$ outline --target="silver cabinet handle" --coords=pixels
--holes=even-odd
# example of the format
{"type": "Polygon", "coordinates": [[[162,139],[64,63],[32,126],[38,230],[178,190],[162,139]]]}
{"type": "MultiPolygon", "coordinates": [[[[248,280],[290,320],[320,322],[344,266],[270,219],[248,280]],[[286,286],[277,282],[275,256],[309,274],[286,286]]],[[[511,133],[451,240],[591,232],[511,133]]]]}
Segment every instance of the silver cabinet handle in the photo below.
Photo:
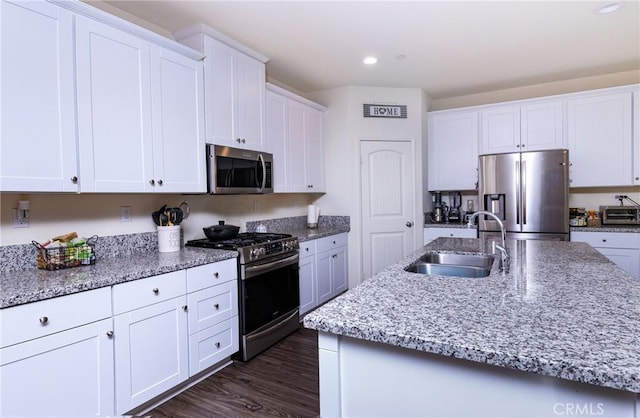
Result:
{"type": "Polygon", "coordinates": [[[39,321],[41,325],[47,325],[48,323],[48,317],[46,316],[44,316],[39,318],[39,321]]]}
{"type": "Polygon", "coordinates": [[[413,226],[413,222],[409,221],[407,221],[405,225],[410,228],[411,227],[413,226]]]}
{"type": "Polygon", "coordinates": [[[155,186],[155,180],[153,179],[152,178],[149,182],[149,184],[153,186],[154,184],[155,186]]]}
{"type": "Polygon", "coordinates": [[[72,176],[70,180],[73,182],[71,183],[75,183],[74,184],[78,182],[78,177],[76,176],[72,176]]]}
{"type": "Polygon", "coordinates": [[[188,310],[188,306],[187,305],[183,305],[182,308],[182,310],[186,312],[188,310]]]}
{"type": "Polygon", "coordinates": [[[111,330],[106,332],[106,336],[109,338],[113,338],[114,332],[111,330]]]}
{"type": "Polygon", "coordinates": [[[157,295],[159,293],[159,289],[158,288],[154,288],[153,287],[152,292],[157,295]]]}
{"type": "Polygon", "coordinates": [[[215,344],[216,348],[220,348],[220,344],[221,346],[220,342],[216,342],[215,344]]]}
{"type": "Polygon", "coordinates": [[[160,179],[157,181],[158,185],[162,186],[163,185],[163,181],[164,180],[160,179]]]}
{"type": "Polygon", "coordinates": [[[214,307],[217,311],[219,308],[219,304],[216,303],[214,306],[214,307]]]}

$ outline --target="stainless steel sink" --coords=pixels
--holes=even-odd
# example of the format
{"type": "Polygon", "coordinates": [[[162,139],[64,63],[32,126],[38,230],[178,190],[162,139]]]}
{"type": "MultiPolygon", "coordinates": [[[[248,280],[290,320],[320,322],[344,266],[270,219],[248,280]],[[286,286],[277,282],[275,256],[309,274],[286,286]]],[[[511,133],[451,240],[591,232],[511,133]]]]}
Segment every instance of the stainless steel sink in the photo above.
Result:
{"type": "Polygon", "coordinates": [[[418,260],[421,262],[435,264],[442,264],[460,266],[467,266],[485,268],[491,269],[494,260],[494,256],[481,254],[459,254],[437,253],[427,253],[418,260]]]}
{"type": "Polygon", "coordinates": [[[487,277],[490,274],[495,256],[478,254],[451,254],[429,253],[424,255],[404,269],[409,272],[430,275],[454,276],[456,277],[475,278],[487,277]]]}

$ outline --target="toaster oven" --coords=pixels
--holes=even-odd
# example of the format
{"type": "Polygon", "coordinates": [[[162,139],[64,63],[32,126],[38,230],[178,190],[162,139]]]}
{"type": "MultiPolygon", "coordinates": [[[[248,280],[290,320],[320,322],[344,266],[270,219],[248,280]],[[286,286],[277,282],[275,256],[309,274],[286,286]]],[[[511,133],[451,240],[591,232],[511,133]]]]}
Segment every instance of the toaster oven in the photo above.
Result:
{"type": "Polygon", "coordinates": [[[609,225],[640,225],[640,208],[633,206],[600,206],[602,224],[609,225]]]}

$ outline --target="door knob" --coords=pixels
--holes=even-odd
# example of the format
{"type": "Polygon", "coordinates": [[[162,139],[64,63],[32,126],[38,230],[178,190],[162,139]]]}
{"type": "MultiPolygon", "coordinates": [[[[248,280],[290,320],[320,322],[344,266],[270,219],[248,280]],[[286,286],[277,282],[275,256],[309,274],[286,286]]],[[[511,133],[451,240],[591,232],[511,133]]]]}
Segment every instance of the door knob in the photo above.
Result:
{"type": "Polygon", "coordinates": [[[409,221],[407,221],[406,224],[407,227],[411,227],[413,226],[413,222],[409,221]]]}

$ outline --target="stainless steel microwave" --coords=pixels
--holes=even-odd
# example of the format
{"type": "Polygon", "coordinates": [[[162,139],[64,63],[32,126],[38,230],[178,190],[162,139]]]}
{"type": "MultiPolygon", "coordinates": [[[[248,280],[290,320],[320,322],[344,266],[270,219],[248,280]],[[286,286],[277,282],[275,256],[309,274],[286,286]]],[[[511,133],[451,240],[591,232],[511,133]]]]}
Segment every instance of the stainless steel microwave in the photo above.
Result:
{"type": "Polygon", "coordinates": [[[273,173],[272,169],[273,159],[272,154],[261,152],[246,150],[211,144],[207,144],[207,168],[208,192],[212,194],[257,194],[273,192],[273,173]]]}

